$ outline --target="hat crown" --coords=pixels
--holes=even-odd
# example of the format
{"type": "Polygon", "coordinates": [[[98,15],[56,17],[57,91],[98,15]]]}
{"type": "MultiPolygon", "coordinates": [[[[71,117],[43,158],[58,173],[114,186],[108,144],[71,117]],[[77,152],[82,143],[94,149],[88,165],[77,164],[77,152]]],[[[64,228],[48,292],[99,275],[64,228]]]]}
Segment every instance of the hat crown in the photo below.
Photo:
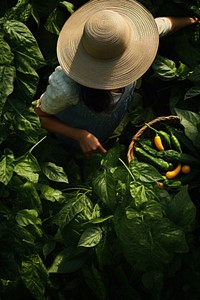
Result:
{"type": "Polygon", "coordinates": [[[101,59],[113,59],[117,57],[124,52],[128,43],[129,33],[130,29],[128,23],[123,17],[116,12],[109,10],[101,10],[89,18],[85,24],[82,39],[81,41],[86,52],[90,55],[96,58],[101,59]]]}

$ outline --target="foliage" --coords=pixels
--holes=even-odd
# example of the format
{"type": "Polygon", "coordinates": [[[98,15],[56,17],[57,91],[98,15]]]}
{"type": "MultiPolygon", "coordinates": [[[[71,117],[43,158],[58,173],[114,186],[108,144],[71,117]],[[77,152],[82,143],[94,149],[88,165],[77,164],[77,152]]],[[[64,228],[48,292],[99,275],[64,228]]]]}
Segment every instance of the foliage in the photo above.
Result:
{"type": "MultiPolygon", "coordinates": [[[[73,155],[48,134],[40,128],[40,122],[33,109],[34,101],[46,87],[48,76],[57,64],[56,51],[56,43],[59,32],[66,19],[86,1],[69,2],[54,0],[43,2],[36,0],[2,1],[0,17],[0,199],[0,298],[5,300],[14,299],[107,299],[168,300],[180,298],[185,299],[199,299],[200,293],[199,283],[200,275],[199,212],[199,181],[192,182],[172,192],[159,188],[156,183],[162,178],[155,168],[134,158],[128,166],[126,158],[127,147],[134,132],[145,123],[158,116],[174,114],[180,116],[185,134],[199,153],[200,125],[199,107],[200,79],[199,25],[194,25],[168,37],[161,39],[158,54],[152,66],[138,83],[131,107],[124,119],[111,138],[109,149],[106,155],[95,153],[87,160],[79,153],[73,155]]],[[[166,15],[199,15],[199,1],[163,0],[151,1],[141,1],[155,16],[166,15]]]]}

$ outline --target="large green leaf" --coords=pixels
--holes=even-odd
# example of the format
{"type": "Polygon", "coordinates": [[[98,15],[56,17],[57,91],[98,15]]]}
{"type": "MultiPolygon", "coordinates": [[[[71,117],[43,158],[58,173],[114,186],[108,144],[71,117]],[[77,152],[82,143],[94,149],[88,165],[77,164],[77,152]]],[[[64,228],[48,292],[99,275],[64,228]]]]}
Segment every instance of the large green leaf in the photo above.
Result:
{"type": "Polygon", "coordinates": [[[14,88],[15,70],[16,69],[12,66],[7,65],[9,66],[3,65],[5,66],[0,66],[0,116],[1,116],[4,106],[8,96],[13,92],[14,88]]]}
{"type": "Polygon", "coordinates": [[[19,157],[15,160],[14,165],[14,172],[20,176],[21,176],[32,182],[37,183],[39,178],[39,173],[41,170],[37,160],[31,153],[26,153],[28,154],[19,157]]]}
{"type": "Polygon", "coordinates": [[[39,77],[35,70],[33,68],[29,68],[29,70],[25,72],[22,71],[22,72],[17,71],[16,74],[16,80],[15,82],[16,88],[15,92],[18,97],[22,99],[26,99],[27,103],[29,101],[27,100],[32,100],[34,95],[35,95],[38,85],[39,79],[39,77]]]}
{"type": "Polygon", "coordinates": [[[181,188],[181,190],[176,194],[175,194],[172,200],[167,202],[167,204],[165,210],[168,218],[176,224],[181,227],[187,232],[187,231],[192,230],[192,227],[194,224],[195,219],[196,215],[196,208],[191,199],[188,193],[188,188],[189,187],[185,186],[181,188]]]}
{"type": "Polygon", "coordinates": [[[152,67],[157,76],[158,76],[164,79],[170,79],[170,80],[175,78],[177,74],[177,69],[175,64],[174,61],[171,60],[167,58],[160,55],[157,55],[152,65],[152,67]]]}
{"type": "Polygon", "coordinates": [[[4,150],[4,156],[3,154],[0,160],[0,182],[1,182],[5,185],[7,185],[11,179],[13,175],[13,167],[14,155],[11,150],[7,149],[4,150]]]}
{"type": "Polygon", "coordinates": [[[68,247],[61,251],[55,258],[52,264],[48,270],[49,273],[69,273],[74,272],[78,270],[82,267],[85,262],[86,258],[84,254],[84,250],[80,248],[78,248],[68,247]]]}
{"type": "Polygon", "coordinates": [[[191,111],[184,110],[176,108],[175,110],[180,119],[181,124],[184,126],[184,130],[185,134],[193,143],[197,148],[200,148],[200,115],[191,111]]]}
{"type": "Polygon", "coordinates": [[[31,5],[29,1],[30,0],[18,0],[17,4],[15,6],[10,9],[6,11],[5,16],[4,14],[5,19],[10,19],[10,20],[14,19],[20,21],[24,23],[27,21],[31,14],[31,5]]]}
{"type": "Polygon", "coordinates": [[[25,182],[27,183],[22,184],[18,187],[18,191],[17,195],[16,200],[21,210],[22,209],[33,209],[37,211],[40,215],[42,211],[42,203],[39,195],[36,189],[34,184],[30,182],[25,182]]]}
{"type": "Polygon", "coordinates": [[[38,142],[38,138],[39,136],[42,132],[39,118],[38,117],[33,110],[33,108],[28,108],[25,103],[17,99],[13,99],[11,98],[7,101],[6,110],[4,116],[5,119],[8,123],[13,125],[16,134],[22,139],[29,143],[34,144],[38,142]]]}
{"type": "Polygon", "coordinates": [[[0,34],[0,65],[10,65],[12,63],[14,56],[8,43],[4,40],[2,36],[0,34]]]}
{"type": "Polygon", "coordinates": [[[25,227],[29,225],[41,224],[41,220],[38,216],[38,214],[37,210],[33,209],[26,209],[18,211],[15,218],[18,224],[21,226],[25,227]]]}
{"type": "Polygon", "coordinates": [[[47,176],[47,178],[53,181],[60,182],[68,183],[68,179],[66,174],[62,166],[57,166],[57,165],[51,162],[47,162],[43,164],[42,169],[43,173],[47,176]]]}
{"type": "Polygon", "coordinates": [[[45,266],[42,260],[38,254],[34,254],[27,257],[24,257],[21,268],[20,273],[21,278],[24,284],[34,297],[35,299],[40,300],[44,299],[44,295],[48,277],[48,274],[45,266]]]}
{"type": "MultiPolygon", "coordinates": [[[[53,219],[53,223],[57,224],[60,228],[62,228],[74,219],[78,214],[87,209],[93,210],[93,206],[90,200],[85,194],[78,193],[69,198],[68,196],[68,201],[54,217],[53,219]]],[[[92,212],[91,214],[91,220],[92,218],[92,212]]]]}
{"type": "Polygon", "coordinates": [[[36,69],[44,65],[44,59],[36,41],[35,37],[33,35],[26,25],[16,20],[7,20],[4,24],[5,39],[9,42],[8,43],[12,49],[15,57],[15,65],[17,70],[29,71],[28,70],[28,68],[32,67],[32,68],[36,69]]]}
{"type": "Polygon", "coordinates": [[[91,226],[87,228],[82,234],[79,241],[78,246],[87,247],[95,247],[101,241],[102,237],[102,231],[100,227],[96,226],[91,226]]]}
{"type": "Polygon", "coordinates": [[[93,181],[93,186],[94,190],[98,197],[101,202],[105,205],[112,211],[114,211],[115,208],[117,203],[116,192],[116,187],[117,183],[115,179],[109,171],[104,170],[104,172],[97,174],[93,181]]]}
{"type": "Polygon", "coordinates": [[[47,2],[42,2],[39,0],[33,0],[32,3],[33,10],[33,14],[40,17],[48,17],[51,12],[56,8],[60,1],[61,0],[50,0],[47,2]]]}
{"type": "Polygon", "coordinates": [[[133,267],[138,269],[142,271],[149,271],[153,269],[162,270],[165,264],[171,261],[173,253],[179,252],[184,253],[188,251],[188,248],[183,231],[177,226],[176,226],[166,218],[161,218],[157,219],[157,217],[148,219],[144,218],[139,215],[132,218],[128,218],[119,211],[115,216],[115,226],[116,232],[121,244],[124,255],[127,260],[133,267]]]}
{"type": "Polygon", "coordinates": [[[198,85],[196,85],[187,90],[187,92],[185,94],[184,100],[186,100],[197,96],[200,95],[200,84],[198,85]]]}
{"type": "Polygon", "coordinates": [[[62,203],[64,201],[65,197],[62,192],[62,191],[58,190],[60,189],[55,189],[51,187],[50,186],[45,184],[43,184],[39,185],[39,186],[42,196],[44,199],[52,202],[57,202],[55,201],[62,203]]]}

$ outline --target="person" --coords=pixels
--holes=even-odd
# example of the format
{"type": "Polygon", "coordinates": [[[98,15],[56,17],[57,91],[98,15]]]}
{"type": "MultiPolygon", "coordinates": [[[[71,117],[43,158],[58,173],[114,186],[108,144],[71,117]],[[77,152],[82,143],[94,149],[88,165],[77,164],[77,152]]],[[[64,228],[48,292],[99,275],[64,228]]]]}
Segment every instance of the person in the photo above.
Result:
{"type": "Polygon", "coordinates": [[[154,18],[150,12],[140,3],[134,0],[91,0],[75,11],[67,20],[62,28],[57,41],[57,54],[59,65],[49,77],[49,83],[46,90],[37,101],[35,111],[40,118],[42,127],[55,135],[61,141],[73,149],[81,149],[83,153],[87,155],[92,152],[97,151],[101,153],[106,153],[105,142],[119,124],[128,108],[132,98],[136,82],[150,67],[157,53],[160,37],[171,34],[184,27],[195,23],[199,23],[199,19],[195,17],[162,17],[154,18]]]}

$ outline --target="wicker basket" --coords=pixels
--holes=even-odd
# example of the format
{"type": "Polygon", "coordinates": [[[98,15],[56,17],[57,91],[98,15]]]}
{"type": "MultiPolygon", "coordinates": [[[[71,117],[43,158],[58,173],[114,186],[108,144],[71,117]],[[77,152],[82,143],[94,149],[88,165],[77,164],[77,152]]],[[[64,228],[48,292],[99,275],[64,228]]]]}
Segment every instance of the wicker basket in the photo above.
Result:
{"type": "MultiPolygon", "coordinates": [[[[129,145],[127,155],[128,162],[129,164],[135,155],[134,152],[134,147],[136,146],[138,138],[143,137],[152,137],[152,130],[146,125],[145,125],[139,129],[137,132],[132,138],[131,142],[129,145]]],[[[162,116],[164,117],[159,117],[147,123],[149,125],[154,128],[159,130],[163,130],[164,129],[164,125],[163,124],[165,123],[175,127],[180,128],[180,118],[177,116],[162,116]]]]}

